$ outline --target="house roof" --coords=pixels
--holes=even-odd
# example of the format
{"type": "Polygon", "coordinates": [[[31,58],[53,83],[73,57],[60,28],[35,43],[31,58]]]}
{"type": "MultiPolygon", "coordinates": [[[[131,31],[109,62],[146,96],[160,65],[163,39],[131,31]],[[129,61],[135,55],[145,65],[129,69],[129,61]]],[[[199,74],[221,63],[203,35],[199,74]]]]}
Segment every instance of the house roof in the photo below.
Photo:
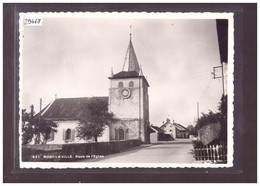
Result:
{"type": "Polygon", "coordinates": [[[154,132],[163,133],[165,133],[163,132],[165,131],[160,128],[156,126],[150,126],[150,127],[154,132]]]}
{"type": "MultiPolygon", "coordinates": [[[[36,115],[41,115],[42,118],[54,120],[78,120],[83,113],[83,110],[84,104],[89,102],[91,98],[92,97],[84,97],[80,98],[60,98],[55,100],[44,108],[41,112],[36,115]]],[[[96,97],[94,98],[100,99],[106,102],[108,102],[108,97],[96,97]]]]}
{"type": "Polygon", "coordinates": [[[161,129],[168,124],[170,125],[174,125],[178,130],[183,131],[187,131],[189,130],[180,124],[176,123],[165,122],[167,123],[165,123],[160,127],[161,129]]]}
{"type": "Polygon", "coordinates": [[[174,123],[178,129],[184,131],[188,131],[188,129],[181,125],[182,124],[174,123]]]}

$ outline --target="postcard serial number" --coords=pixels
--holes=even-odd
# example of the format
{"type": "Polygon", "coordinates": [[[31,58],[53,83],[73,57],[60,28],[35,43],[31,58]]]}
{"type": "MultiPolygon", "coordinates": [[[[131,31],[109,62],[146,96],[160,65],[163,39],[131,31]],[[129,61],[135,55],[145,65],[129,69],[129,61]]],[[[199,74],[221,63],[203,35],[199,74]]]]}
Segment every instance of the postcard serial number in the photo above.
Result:
{"type": "Polygon", "coordinates": [[[41,25],[42,21],[42,19],[40,18],[27,18],[25,19],[24,20],[24,25],[27,26],[37,26],[41,25]]]}

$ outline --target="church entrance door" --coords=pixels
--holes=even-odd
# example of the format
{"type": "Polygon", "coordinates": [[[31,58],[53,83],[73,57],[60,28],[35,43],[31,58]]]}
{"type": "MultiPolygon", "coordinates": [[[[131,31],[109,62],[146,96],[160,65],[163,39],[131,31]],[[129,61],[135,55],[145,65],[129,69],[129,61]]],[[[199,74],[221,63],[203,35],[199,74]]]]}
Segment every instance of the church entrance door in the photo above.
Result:
{"type": "Polygon", "coordinates": [[[119,129],[119,140],[124,140],[125,138],[124,130],[123,129],[119,129]]]}

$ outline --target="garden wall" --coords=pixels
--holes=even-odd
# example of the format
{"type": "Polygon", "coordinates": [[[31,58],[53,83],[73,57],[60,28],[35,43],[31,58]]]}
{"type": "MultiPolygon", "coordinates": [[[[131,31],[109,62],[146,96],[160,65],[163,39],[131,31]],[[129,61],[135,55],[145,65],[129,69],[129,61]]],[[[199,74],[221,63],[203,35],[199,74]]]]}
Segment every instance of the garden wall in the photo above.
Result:
{"type": "Polygon", "coordinates": [[[103,157],[110,154],[117,153],[135,147],[140,146],[141,143],[140,140],[120,140],[122,141],[100,142],[94,143],[68,144],[56,145],[52,144],[42,145],[26,145],[22,147],[22,161],[31,161],[35,162],[40,161],[38,162],[45,161],[75,161],[81,159],[88,159],[92,158],[103,157]]]}

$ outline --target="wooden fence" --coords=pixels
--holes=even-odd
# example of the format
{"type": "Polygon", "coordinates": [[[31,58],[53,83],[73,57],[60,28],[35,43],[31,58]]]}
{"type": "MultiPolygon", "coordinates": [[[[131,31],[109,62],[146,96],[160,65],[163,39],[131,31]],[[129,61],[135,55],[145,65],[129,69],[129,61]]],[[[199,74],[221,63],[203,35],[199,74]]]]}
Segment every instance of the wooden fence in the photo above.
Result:
{"type": "Polygon", "coordinates": [[[195,149],[195,159],[198,160],[210,160],[214,163],[223,163],[227,162],[227,144],[224,142],[219,143],[221,144],[215,145],[209,145],[197,147],[195,149]]]}

